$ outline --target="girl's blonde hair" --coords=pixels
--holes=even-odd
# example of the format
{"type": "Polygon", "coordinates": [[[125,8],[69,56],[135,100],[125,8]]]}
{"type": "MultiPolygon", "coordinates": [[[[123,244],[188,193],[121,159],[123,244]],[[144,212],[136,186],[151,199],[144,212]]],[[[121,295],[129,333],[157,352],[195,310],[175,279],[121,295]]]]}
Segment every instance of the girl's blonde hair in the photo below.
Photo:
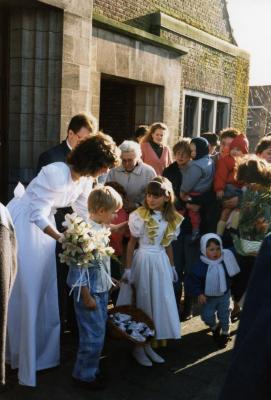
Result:
{"type": "MultiPolygon", "coordinates": [[[[157,129],[161,129],[165,131],[165,133],[168,133],[168,129],[167,127],[164,123],[160,122],[154,122],[149,128],[147,132],[140,141],[140,143],[144,143],[152,141],[152,135],[157,129]]],[[[163,139],[163,143],[165,140],[166,139],[163,139]]]]}
{"type": "Polygon", "coordinates": [[[109,186],[100,186],[92,190],[88,198],[88,211],[92,213],[95,213],[102,208],[106,210],[107,211],[112,210],[114,211],[119,209],[122,208],[123,204],[121,196],[116,190],[109,186]]]}
{"type": "Polygon", "coordinates": [[[171,182],[166,178],[161,176],[157,176],[151,181],[150,181],[145,190],[146,194],[143,205],[147,209],[153,212],[149,207],[147,203],[146,198],[147,194],[151,194],[155,196],[167,196],[168,200],[165,202],[164,207],[162,211],[163,218],[168,222],[174,222],[176,215],[176,210],[174,204],[174,194],[171,182]]]}

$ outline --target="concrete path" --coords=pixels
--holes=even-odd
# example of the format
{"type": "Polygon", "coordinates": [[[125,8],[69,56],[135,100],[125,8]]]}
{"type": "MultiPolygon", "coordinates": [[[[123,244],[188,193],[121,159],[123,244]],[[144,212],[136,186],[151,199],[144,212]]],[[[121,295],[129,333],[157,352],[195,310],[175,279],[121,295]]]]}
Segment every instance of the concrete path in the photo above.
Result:
{"type": "MultiPolygon", "coordinates": [[[[62,363],[60,367],[38,373],[38,388],[29,388],[17,385],[16,373],[7,373],[10,384],[10,389],[0,395],[1,400],[144,400],[217,400],[229,363],[235,336],[225,351],[217,349],[210,334],[198,316],[182,324],[182,339],[178,341],[173,341],[169,343],[167,348],[161,349],[160,354],[166,359],[166,363],[149,368],[139,366],[132,358],[130,354],[131,350],[130,344],[122,341],[115,341],[107,339],[101,363],[103,372],[108,376],[108,386],[106,390],[97,392],[91,392],[73,387],[71,379],[71,373],[76,350],[74,342],[68,334],[62,347],[62,363]]],[[[231,329],[234,333],[238,324],[234,324],[231,329]]]]}

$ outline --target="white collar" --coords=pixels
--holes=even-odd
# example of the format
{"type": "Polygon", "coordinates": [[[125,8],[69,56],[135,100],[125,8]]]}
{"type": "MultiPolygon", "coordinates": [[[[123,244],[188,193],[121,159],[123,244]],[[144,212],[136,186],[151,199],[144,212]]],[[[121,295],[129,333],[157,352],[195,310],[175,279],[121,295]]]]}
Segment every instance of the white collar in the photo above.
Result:
{"type": "Polygon", "coordinates": [[[72,148],[68,140],[69,139],[66,139],[66,143],[69,149],[72,150],[72,148]]]}
{"type": "Polygon", "coordinates": [[[105,227],[106,226],[102,223],[99,223],[90,218],[89,217],[89,221],[92,226],[98,229],[101,229],[105,227]]]}
{"type": "Polygon", "coordinates": [[[125,170],[125,169],[122,165],[119,167],[118,167],[120,171],[126,173],[126,174],[130,174],[141,175],[143,164],[143,162],[142,161],[138,161],[138,162],[134,169],[130,172],[125,170]]]}

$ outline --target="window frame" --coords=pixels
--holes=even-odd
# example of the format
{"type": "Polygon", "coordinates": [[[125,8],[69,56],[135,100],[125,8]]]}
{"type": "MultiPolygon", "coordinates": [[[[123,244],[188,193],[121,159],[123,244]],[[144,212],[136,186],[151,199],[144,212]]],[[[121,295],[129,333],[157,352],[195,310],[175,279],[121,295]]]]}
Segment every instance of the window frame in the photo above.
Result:
{"type": "Polygon", "coordinates": [[[184,133],[184,126],[185,108],[185,104],[186,96],[191,96],[197,98],[197,104],[195,108],[195,116],[194,120],[196,121],[192,134],[192,137],[199,137],[201,134],[202,107],[202,100],[209,100],[213,102],[213,105],[211,113],[211,125],[209,131],[212,132],[216,132],[217,103],[219,102],[228,105],[228,113],[225,119],[226,121],[225,127],[229,126],[231,110],[231,98],[210,94],[204,92],[196,91],[188,89],[184,89],[183,94],[182,120],[182,133],[184,133]]]}

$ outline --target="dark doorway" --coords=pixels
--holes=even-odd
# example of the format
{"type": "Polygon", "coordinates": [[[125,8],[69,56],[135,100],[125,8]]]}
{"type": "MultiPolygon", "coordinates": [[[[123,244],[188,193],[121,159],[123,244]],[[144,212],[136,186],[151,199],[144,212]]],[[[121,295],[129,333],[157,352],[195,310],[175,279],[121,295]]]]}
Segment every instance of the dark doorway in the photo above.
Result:
{"type": "Polygon", "coordinates": [[[133,135],[135,128],[135,100],[136,98],[135,85],[116,80],[101,78],[100,107],[99,126],[102,131],[113,137],[117,144],[120,144],[124,139],[128,139],[133,135]]]}
{"type": "Polygon", "coordinates": [[[8,10],[0,8],[0,201],[5,203],[7,199],[7,184],[8,168],[7,145],[7,130],[8,122],[7,124],[8,108],[8,91],[7,87],[8,79],[8,35],[8,10]]]}
{"type": "Polygon", "coordinates": [[[146,82],[141,82],[108,75],[102,75],[101,81],[99,125],[100,129],[113,137],[117,144],[120,144],[123,140],[132,138],[136,128],[140,125],[149,125],[157,121],[163,121],[164,99],[164,88],[161,86],[150,84],[146,82]]]}

